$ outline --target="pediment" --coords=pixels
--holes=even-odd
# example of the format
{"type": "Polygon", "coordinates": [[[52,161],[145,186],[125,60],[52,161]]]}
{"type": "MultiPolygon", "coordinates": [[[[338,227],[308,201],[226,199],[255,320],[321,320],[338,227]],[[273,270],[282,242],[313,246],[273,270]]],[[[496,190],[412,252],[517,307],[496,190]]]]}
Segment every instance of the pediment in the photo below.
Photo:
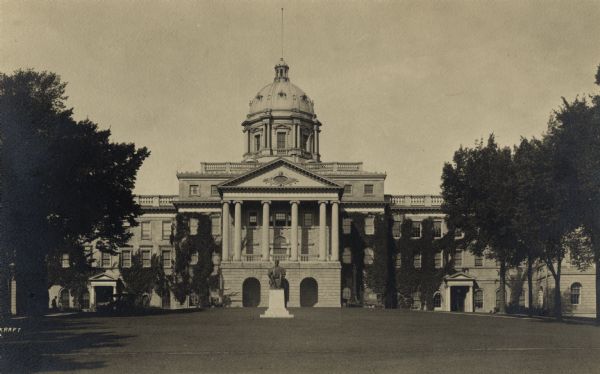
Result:
{"type": "Polygon", "coordinates": [[[218,188],[227,189],[231,188],[268,189],[287,189],[291,188],[298,189],[324,189],[341,189],[343,187],[328,179],[318,175],[284,159],[279,159],[252,170],[240,176],[220,184],[218,188]]]}
{"type": "Polygon", "coordinates": [[[476,278],[473,277],[463,272],[459,272],[449,275],[448,274],[445,278],[446,281],[476,281],[476,278]]]}
{"type": "Polygon", "coordinates": [[[92,276],[87,280],[92,281],[111,281],[113,282],[118,280],[118,277],[114,275],[107,273],[109,272],[105,272],[103,273],[97,274],[93,276],[92,276]]]}

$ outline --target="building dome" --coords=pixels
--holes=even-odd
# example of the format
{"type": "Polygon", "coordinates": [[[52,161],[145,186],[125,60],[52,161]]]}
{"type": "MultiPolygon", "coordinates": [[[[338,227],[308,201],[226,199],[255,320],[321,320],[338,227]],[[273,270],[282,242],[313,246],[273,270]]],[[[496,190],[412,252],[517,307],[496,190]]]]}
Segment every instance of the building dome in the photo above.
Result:
{"type": "Polygon", "coordinates": [[[282,58],[275,67],[275,77],[272,83],[262,88],[251,100],[248,117],[269,111],[274,112],[278,111],[297,112],[302,112],[310,115],[314,115],[314,109],[312,100],[308,97],[304,91],[297,86],[291,83],[288,76],[289,67],[282,58]]]}

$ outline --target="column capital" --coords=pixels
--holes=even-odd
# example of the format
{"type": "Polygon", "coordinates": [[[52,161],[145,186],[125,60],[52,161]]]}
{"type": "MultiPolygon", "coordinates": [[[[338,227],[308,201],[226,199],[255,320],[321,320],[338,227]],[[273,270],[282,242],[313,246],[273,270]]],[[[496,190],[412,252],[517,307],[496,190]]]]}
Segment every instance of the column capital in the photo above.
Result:
{"type": "Polygon", "coordinates": [[[232,202],[229,200],[222,200],[222,204],[229,204],[232,202]]]}
{"type": "Polygon", "coordinates": [[[290,201],[290,204],[298,204],[299,206],[300,202],[299,200],[294,200],[290,201]]]}
{"type": "Polygon", "coordinates": [[[241,200],[234,200],[233,203],[236,204],[241,204],[239,205],[243,204],[243,201],[241,200]]]}
{"type": "Polygon", "coordinates": [[[271,204],[271,200],[263,200],[262,199],[261,204],[271,204]]]}
{"type": "Polygon", "coordinates": [[[330,202],[327,200],[319,200],[318,203],[321,204],[327,204],[330,202]]]}
{"type": "Polygon", "coordinates": [[[338,204],[341,202],[338,200],[333,200],[329,202],[332,204],[338,204]]]}

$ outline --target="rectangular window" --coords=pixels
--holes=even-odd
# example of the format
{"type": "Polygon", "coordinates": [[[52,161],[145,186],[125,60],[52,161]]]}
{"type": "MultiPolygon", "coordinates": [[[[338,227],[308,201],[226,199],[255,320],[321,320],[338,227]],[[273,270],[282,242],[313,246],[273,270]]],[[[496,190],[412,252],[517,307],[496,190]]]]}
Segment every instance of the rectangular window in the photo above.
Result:
{"type": "Polygon", "coordinates": [[[248,226],[251,227],[257,227],[258,225],[258,216],[257,212],[250,211],[248,217],[248,226]]]}
{"type": "Polygon", "coordinates": [[[434,237],[435,238],[441,238],[442,236],[442,222],[440,221],[434,221],[433,225],[434,237]]]}
{"type": "Polygon", "coordinates": [[[287,215],[286,213],[278,212],[274,214],[274,226],[279,227],[283,227],[287,226],[287,215]]]}
{"type": "Polygon", "coordinates": [[[372,184],[365,184],[364,187],[364,194],[367,195],[373,195],[374,191],[374,185],[372,184]]]}
{"type": "Polygon", "coordinates": [[[171,260],[171,249],[163,249],[161,252],[162,256],[162,260],[163,268],[171,268],[172,265],[171,260]]]}
{"type": "Polygon", "coordinates": [[[375,217],[366,217],[365,220],[365,234],[368,235],[372,235],[375,233],[375,229],[374,224],[375,217]]]}
{"type": "Polygon", "coordinates": [[[302,149],[308,152],[310,151],[308,141],[309,143],[309,135],[305,133],[302,133],[302,149]]]}
{"type": "Polygon", "coordinates": [[[474,262],[474,266],[478,267],[482,267],[483,265],[483,256],[479,255],[476,255],[475,258],[474,262]]]}
{"type": "Polygon", "coordinates": [[[189,188],[189,195],[192,196],[199,196],[200,194],[199,185],[190,185],[189,188]]]}
{"type": "Polygon", "coordinates": [[[69,268],[70,266],[69,258],[69,254],[67,253],[63,253],[62,256],[61,264],[62,268],[69,268]]]}
{"type": "Polygon", "coordinates": [[[344,184],[344,194],[348,195],[352,195],[352,187],[354,187],[350,184],[346,184],[345,186],[344,184]]]}
{"type": "Polygon", "coordinates": [[[285,149],[286,147],[286,133],[284,132],[277,132],[277,149],[285,149]]]}
{"type": "Polygon", "coordinates": [[[442,268],[442,252],[436,252],[434,259],[435,263],[435,265],[434,263],[435,268],[442,268]]]}
{"type": "Polygon", "coordinates": [[[395,265],[397,269],[401,268],[402,262],[401,254],[399,253],[397,255],[396,253],[396,258],[395,265]]]}
{"type": "Polygon", "coordinates": [[[421,238],[421,222],[412,221],[411,234],[411,238],[421,238]]]}
{"type": "Polygon", "coordinates": [[[165,240],[169,240],[171,235],[171,221],[163,221],[162,224],[162,239],[165,240]]]}
{"type": "Polygon", "coordinates": [[[211,185],[211,196],[219,196],[219,194],[218,190],[217,185],[211,185]]]}
{"type": "Polygon", "coordinates": [[[130,268],[131,266],[131,251],[129,250],[122,250],[121,253],[121,266],[124,268],[130,268]]]}
{"type": "Polygon", "coordinates": [[[141,250],[142,260],[142,264],[144,268],[148,268],[151,267],[151,249],[149,248],[142,248],[141,250]]]}
{"type": "Polygon", "coordinates": [[[455,253],[454,258],[454,266],[457,267],[462,267],[462,252],[461,250],[457,250],[455,253]]]}
{"type": "Polygon", "coordinates": [[[101,252],[101,259],[102,267],[105,268],[109,268],[111,265],[111,254],[107,252],[101,252]]]}
{"type": "Polygon", "coordinates": [[[190,218],[189,221],[189,225],[190,235],[197,235],[199,222],[197,218],[190,218]]]}
{"type": "Polygon", "coordinates": [[[414,257],[413,264],[414,268],[419,269],[421,268],[421,254],[415,254],[414,257]]]}
{"type": "Polygon", "coordinates": [[[343,234],[349,234],[351,233],[352,223],[352,219],[350,218],[344,218],[343,221],[343,234]]]}
{"type": "Polygon", "coordinates": [[[260,135],[255,135],[254,138],[254,151],[257,152],[261,149],[261,139],[260,135]]]}
{"type": "Polygon", "coordinates": [[[308,212],[309,213],[304,213],[303,220],[303,226],[305,227],[309,227],[313,226],[313,214],[308,212]]]}
{"type": "Polygon", "coordinates": [[[192,265],[196,265],[198,262],[198,252],[193,252],[191,255],[190,264],[192,265]]]}
{"type": "Polygon", "coordinates": [[[146,221],[141,223],[141,239],[146,240],[150,240],[151,238],[151,222],[146,221]]]}
{"type": "Polygon", "coordinates": [[[221,233],[221,217],[217,215],[213,215],[212,217],[211,215],[211,234],[214,235],[220,235],[221,233]]]}
{"type": "Polygon", "coordinates": [[[475,308],[480,309],[482,309],[484,300],[483,299],[483,290],[481,289],[476,289],[474,293],[474,304],[475,308]]]}
{"type": "Polygon", "coordinates": [[[401,236],[401,226],[402,222],[400,221],[393,221],[392,228],[392,234],[395,239],[399,239],[401,236]]]}

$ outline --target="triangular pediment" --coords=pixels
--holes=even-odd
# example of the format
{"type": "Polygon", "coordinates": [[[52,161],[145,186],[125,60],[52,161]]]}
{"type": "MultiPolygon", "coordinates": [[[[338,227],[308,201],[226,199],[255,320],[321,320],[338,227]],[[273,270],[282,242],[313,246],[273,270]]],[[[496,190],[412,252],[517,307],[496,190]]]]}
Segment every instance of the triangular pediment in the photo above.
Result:
{"type": "Polygon", "coordinates": [[[261,189],[268,188],[280,188],[284,189],[295,188],[308,189],[312,188],[319,189],[341,189],[343,187],[330,180],[305,169],[298,165],[283,159],[278,159],[258,168],[252,170],[242,175],[227,181],[218,186],[223,189],[236,188],[250,189],[257,188],[261,189]]]}
{"type": "Polygon", "coordinates": [[[117,276],[107,272],[102,273],[89,277],[89,281],[113,281],[113,282],[118,280],[118,278],[117,276]]]}
{"type": "Polygon", "coordinates": [[[445,278],[446,281],[476,281],[476,278],[473,277],[463,272],[459,272],[449,275],[448,274],[445,278]]]}

